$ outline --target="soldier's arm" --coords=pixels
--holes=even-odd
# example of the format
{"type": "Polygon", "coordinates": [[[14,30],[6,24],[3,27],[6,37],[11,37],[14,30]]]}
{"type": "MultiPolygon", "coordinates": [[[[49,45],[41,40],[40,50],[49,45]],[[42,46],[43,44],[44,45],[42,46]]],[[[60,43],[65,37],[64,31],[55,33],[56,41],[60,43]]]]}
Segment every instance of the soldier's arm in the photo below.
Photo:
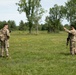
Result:
{"type": "Polygon", "coordinates": [[[72,33],[72,30],[68,30],[68,29],[64,27],[64,30],[69,33],[72,33]]]}

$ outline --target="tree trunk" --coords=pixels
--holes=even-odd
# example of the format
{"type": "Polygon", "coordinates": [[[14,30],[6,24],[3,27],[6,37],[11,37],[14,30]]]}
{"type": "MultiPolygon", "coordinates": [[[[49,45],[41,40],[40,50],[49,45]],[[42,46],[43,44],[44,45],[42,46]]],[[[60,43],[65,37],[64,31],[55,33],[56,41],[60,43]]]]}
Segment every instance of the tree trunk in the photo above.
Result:
{"type": "Polygon", "coordinates": [[[32,32],[32,28],[30,26],[29,28],[29,34],[33,33],[32,32]]]}
{"type": "Polygon", "coordinates": [[[36,26],[36,34],[38,34],[38,23],[36,26]]]}
{"type": "Polygon", "coordinates": [[[72,23],[72,16],[70,16],[70,26],[72,23]]]}
{"type": "Polygon", "coordinates": [[[29,22],[29,34],[33,33],[32,32],[32,24],[33,23],[29,22]]]}

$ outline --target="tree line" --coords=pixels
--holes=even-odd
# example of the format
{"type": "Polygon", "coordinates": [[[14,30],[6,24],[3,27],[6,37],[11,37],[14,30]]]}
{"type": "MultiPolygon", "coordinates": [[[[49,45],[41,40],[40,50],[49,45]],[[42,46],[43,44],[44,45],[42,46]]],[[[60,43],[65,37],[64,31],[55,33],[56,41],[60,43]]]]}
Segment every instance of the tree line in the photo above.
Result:
{"type": "MultiPolygon", "coordinates": [[[[16,25],[15,21],[14,20],[11,20],[7,21],[0,21],[0,29],[3,28],[4,24],[8,24],[9,25],[9,29],[12,31],[18,30],[23,31],[28,31],[29,29],[29,23],[28,22],[24,22],[21,20],[19,24],[20,25],[16,25]]],[[[41,31],[45,31],[45,30],[49,31],[49,28],[52,28],[47,25],[49,24],[46,23],[44,24],[39,24],[38,26],[38,30],[41,31]]],[[[34,24],[32,28],[32,31],[36,31],[36,25],[34,24]]],[[[59,29],[59,31],[63,31],[63,25],[59,25],[61,26],[59,29]]],[[[69,28],[69,25],[68,24],[64,25],[68,28],[69,28]]]]}
{"type": "MultiPolygon", "coordinates": [[[[40,24],[40,21],[43,15],[43,14],[47,14],[44,12],[46,12],[43,8],[42,9],[41,0],[21,0],[17,3],[16,4],[18,7],[19,14],[20,13],[24,12],[26,14],[25,17],[27,18],[27,22],[24,22],[21,20],[18,26],[15,24],[15,21],[10,21],[10,19],[7,23],[9,24],[10,29],[15,30],[29,30],[29,33],[32,33],[32,30],[36,30],[36,33],[38,33],[38,30],[46,30],[49,32],[47,33],[52,32],[58,32],[63,30],[62,20],[65,19],[69,22],[69,25],[65,24],[67,25],[65,25],[68,29],[70,25],[74,25],[76,27],[75,23],[76,25],[76,0],[67,0],[67,3],[66,1],[65,6],[62,5],[60,6],[56,4],[54,6],[49,9],[49,16],[46,16],[45,23],[44,24],[40,24]]],[[[6,22],[4,21],[2,22],[0,22],[0,29],[2,24],[2,23],[6,22]]]]}
{"type": "Polygon", "coordinates": [[[9,30],[16,30],[17,29],[15,21],[11,20],[7,21],[0,21],[0,29],[3,28],[4,24],[8,24],[9,26],[9,30]]]}

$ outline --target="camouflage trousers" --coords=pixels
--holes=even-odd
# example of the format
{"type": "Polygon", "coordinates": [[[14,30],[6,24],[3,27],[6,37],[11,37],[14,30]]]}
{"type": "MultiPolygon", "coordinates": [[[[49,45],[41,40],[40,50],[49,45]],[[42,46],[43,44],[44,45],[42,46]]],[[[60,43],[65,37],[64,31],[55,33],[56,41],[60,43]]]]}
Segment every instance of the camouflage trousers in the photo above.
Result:
{"type": "Polygon", "coordinates": [[[9,56],[8,48],[9,46],[9,40],[4,40],[6,41],[1,41],[1,56],[4,56],[4,53],[5,51],[5,55],[8,56],[9,56]]]}
{"type": "Polygon", "coordinates": [[[76,54],[76,42],[72,41],[70,41],[70,52],[72,55],[76,54]]]}

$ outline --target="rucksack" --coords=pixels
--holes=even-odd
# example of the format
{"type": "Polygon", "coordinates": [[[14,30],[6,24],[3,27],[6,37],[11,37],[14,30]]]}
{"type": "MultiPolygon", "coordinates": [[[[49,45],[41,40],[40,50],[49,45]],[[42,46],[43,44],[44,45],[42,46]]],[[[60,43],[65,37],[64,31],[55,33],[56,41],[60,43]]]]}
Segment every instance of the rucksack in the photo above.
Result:
{"type": "Polygon", "coordinates": [[[0,33],[0,41],[4,41],[5,39],[5,37],[3,33],[3,30],[1,28],[0,33]]]}

